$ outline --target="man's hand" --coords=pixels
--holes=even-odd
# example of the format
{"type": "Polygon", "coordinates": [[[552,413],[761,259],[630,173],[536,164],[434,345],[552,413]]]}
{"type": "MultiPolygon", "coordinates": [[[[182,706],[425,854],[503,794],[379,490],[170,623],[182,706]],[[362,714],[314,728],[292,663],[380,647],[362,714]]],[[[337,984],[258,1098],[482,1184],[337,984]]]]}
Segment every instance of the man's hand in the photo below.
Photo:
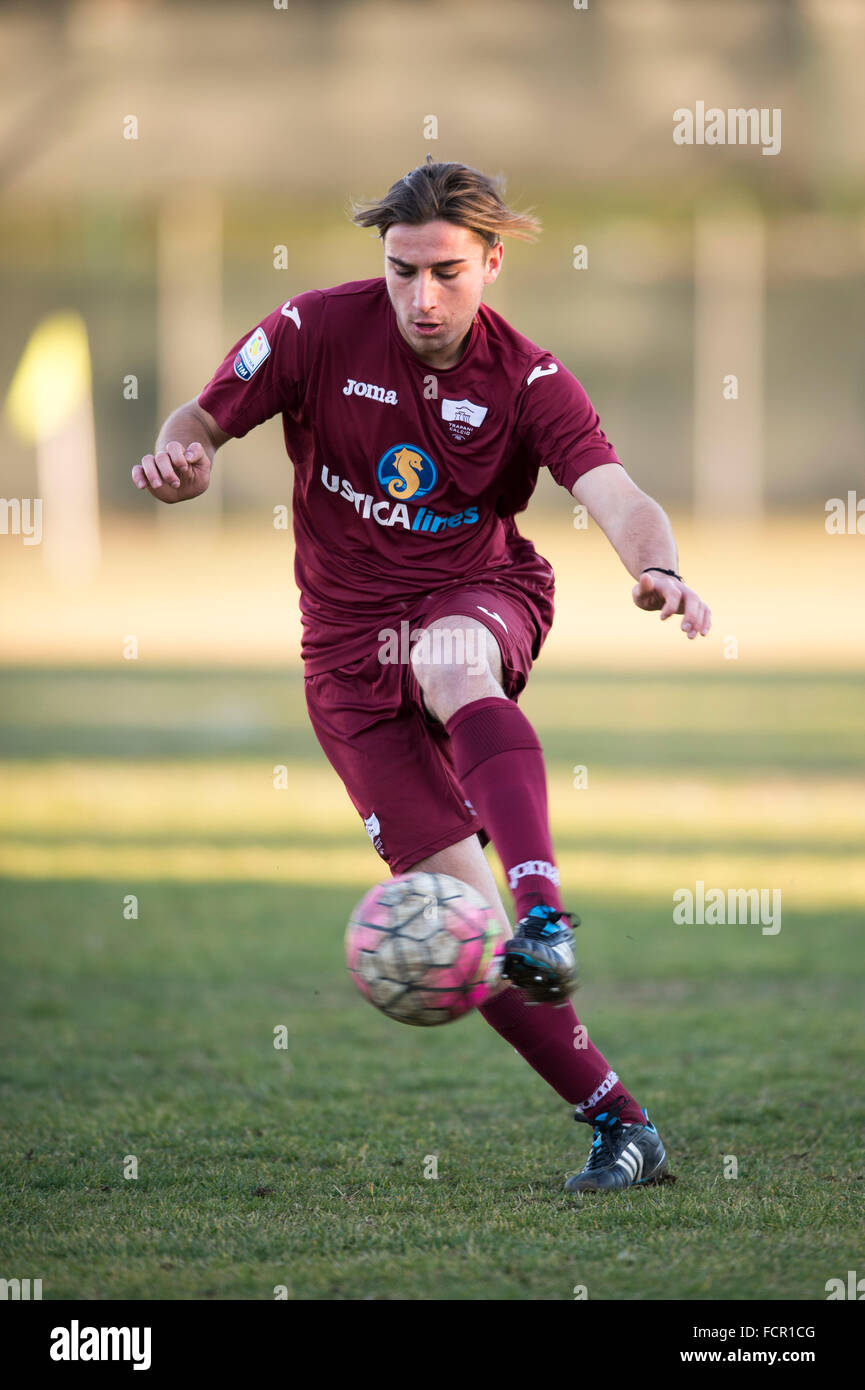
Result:
{"type": "Polygon", "coordinates": [[[191,499],[205,492],[209,484],[212,461],[203,444],[196,441],[185,446],[175,440],[171,440],[155,453],[143,456],[140,463],[132,468],[132,479],[137,488],[146,489],[159,500],[170,503],[191,499]]]}
{"type": "Polygon", "coordinates": [[[583,505],[611,542],[629,573],[641,574],[632,592],[635,605],[647,611],[660,611],[664,621],[675,614],[683,614],[682,629],[691,641],[699,634],[706,636],[711,626],[711,612],[698,595],[681,581],[653,569],[643,573],[647,557],[651,564],[671,568],[676,565],[676,546],[668,518],[659,505],[636,486],[620,464],[604,464],[591,469],[576,481],[571,490],[577,502],[583,505]]]}
{"type": "Polygon", "coordinates": [[[711,611],[695,592],[682,582],[666,574],[653,571],[642,574],[632,591],[633,600],[638,607],[647,611],[660,611],[661,620],[665,621],[675,614],[683,614],[682,630],[691,641],[698,635],[706,636],[711,626],[711,611]]]}

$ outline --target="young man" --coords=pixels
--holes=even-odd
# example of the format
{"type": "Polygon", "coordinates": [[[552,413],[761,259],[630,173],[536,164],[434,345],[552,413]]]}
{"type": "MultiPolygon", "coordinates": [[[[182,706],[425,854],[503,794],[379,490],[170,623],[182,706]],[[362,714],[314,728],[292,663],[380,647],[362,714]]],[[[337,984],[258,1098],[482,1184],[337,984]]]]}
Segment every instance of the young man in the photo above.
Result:
{"type": "Polygon", "coordinates": [[[315,733],[393,875],[422,869],[452,875],[481,891],[507,921],[482,845],[491,841],[505,868],[516,905],[516,928],[506,950],[507,986],[479,1012],[595,1130],[589,1160],[567,1190],[615,1190],[661,1178],[667,1161],[657,1130],[580,1026],[569,999],[577,978],[571,926],[561,898],[548,820],[542,747],[516,702],[553,621],[553,572],[515,524],[545,465],[604,531],[636,582],[632,597],[639,608],[683,615],[682,630],[692,639],[710,629],[708,608],[677,574],[677,551],[666,515],[627,477],[581,385],[559,360],[521,335],[481,301],[502,266],[502,235],[532,239],[539,224],[507,208],[491,178],[458,163],[426,163],[399,180],[380,201],[355,209],[355,223],[378,228],[385,252],[385,277],[300,293],[275,309],[232,348],[204,392],[168,417],[155,447],[133,470],[134,482],[164,502],[187,500],[206,490],[215,449],[280,412],[294,473],[294,527],[307,703],[315,733]],[[398,633],[413,641],[409,660],[394,660],[398,633]]]}

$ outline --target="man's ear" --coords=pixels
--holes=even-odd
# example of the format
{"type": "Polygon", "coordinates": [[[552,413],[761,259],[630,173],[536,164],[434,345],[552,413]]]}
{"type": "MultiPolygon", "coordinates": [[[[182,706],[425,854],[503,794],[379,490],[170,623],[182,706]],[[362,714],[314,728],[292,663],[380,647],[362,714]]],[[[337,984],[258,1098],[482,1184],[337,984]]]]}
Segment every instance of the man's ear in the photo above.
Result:
{"type": "Polygon", "coordinates": [[[492,283],[497,277],[500,271],[502,262],[504,246],[500,240],[495,246],[491,248],[486,259],[484,284],[492,283]]]}

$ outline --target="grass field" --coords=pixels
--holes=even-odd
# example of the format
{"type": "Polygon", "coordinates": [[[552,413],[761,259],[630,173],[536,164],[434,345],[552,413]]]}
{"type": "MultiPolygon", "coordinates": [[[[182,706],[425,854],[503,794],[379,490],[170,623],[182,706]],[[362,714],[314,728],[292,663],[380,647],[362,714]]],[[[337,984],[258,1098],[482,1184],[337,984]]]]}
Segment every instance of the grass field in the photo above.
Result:
{"type": "Polygon", "coordinates": [[[342,964],[342,930],[350,909],[381,867],[307,725],[298,671],[10,667],[1,673],[3,793],[0,803],[4,1018],[1,1273],[42,1279],[45,1299],[272,1299],[279,1284],[295,1299],[568,1299],[584,1284],[590,1299],[825,1299],[825,1281],[862,1267],[863,1253],[863,867],[865,722],[859,675],[822,670],[546,671],[541,661],[523,702],[547,749],[555,838],[568,902],[581,911],[579,1016],[663,1132],[677,1183],[607,1199],[567,1197],[562,1181],[584,1163],[590,1133],[478,1016],[426,1033],[382,1019],[356,995],[342,964]],[[674,926],[671,894],[696,884],[782,889],[782,930],[769,936],[758,925],[674,926]],[[288,765],[290,791],[273,790],[274,765],[288,765]],[[587,768],[588,787],[573,786],[575,766],[587,768]],[[123,915],[127,895],[137,896],[137,919],[123,915]],[[438,1179],[424,1178],[428,1156],[438,1158],[438,1179]],[[284,1024],[287,1048],[272,1044],[284,1024]]]}

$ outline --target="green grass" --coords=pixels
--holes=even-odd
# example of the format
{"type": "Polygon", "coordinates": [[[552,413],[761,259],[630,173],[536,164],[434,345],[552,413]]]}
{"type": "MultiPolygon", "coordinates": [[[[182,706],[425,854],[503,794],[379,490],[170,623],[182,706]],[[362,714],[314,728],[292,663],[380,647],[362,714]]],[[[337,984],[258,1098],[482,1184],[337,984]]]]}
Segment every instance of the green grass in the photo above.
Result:
{"type": "Polygon", "coordinates": [[[295,1298],[571,1299],[579,1283],[592,1299],[825,1299],[824,1282],[861,1266],[865,1230],[861,1006],[865,960],[856,859],[861,808],[863,723],[855,679],[841,674],[697,678],[534,675],[525,704],[549,751],[553,818],[567,871],[566,897],[581,910],[579,1016],[664,1133],[677,1183],[603,1199],[567,1197],[562,1180],[582,1165],[591,1133],[478,1016],[427,1033],[379,1017],[356,995],[342,964],[343,921],[379,868],[356,818],[307,727],[297,674],[11,671],[0,678],[7,791],[0,817],[7,875],[3,880],[2,1267],[5,1277],[42,1278],[45,1299],[271,1299],[277,1284],[295,1298]],[[785,883],[783,930],[771,938],[754,926],[674,927],[669,893],[699,876],[709,854],[729,885],[785,883]],[[302,795],[278,797],[268,782],[273,763],[288,762],[302,795]],[[589,765],[589,791],[571,789],[572,764],[589,765]],[[123,918],[125,895],[138,895],[138,920],[123,918]],[[138,1158],[138,1179],[123,1178],[126,1155],[138,1158]],[[725,1155],[737,1157],[738,1178],[724,1179],[725,1155]],[[23,852],[35,856],[27,873],[13,870],[23,852]],[[437,1156],[438,1179],[423,1176],[429,1155],[437,1156]],[[287,1048],[272,1046],[277,1027],[287,1029],[287,1048]]]}

